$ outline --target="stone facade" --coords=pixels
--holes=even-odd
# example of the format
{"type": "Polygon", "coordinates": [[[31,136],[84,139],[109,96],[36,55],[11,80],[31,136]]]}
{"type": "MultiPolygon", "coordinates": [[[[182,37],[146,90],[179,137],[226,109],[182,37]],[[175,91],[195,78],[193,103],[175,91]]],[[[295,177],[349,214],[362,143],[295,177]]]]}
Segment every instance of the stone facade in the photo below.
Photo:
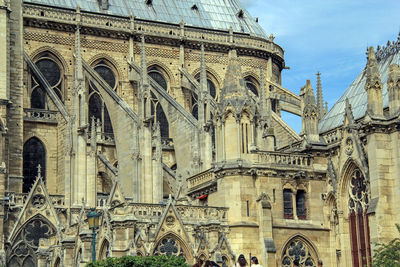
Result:
{"type": "MultiPolygon", "coordinates": [[[[229,30],[223,31],[186,26],[183,20],[179,25],[87,12],[78,7],[74,10],[14,1],[0,1],[0,124],[0,192],[2,203],[0,210],[0,260],[6,266],[82,266],[91,261],[91,236],[86,216],[92,207],[102,214],[97,239],[97,258],[128,255],[176,254],[193,263],[197,258],[211,259],[224,266],[232,266],[238,255],[256,255],[264,266],[292,266],[294,259],[299,259],[302,266],[316,266],[319,259],[327,266],[369,266],[374,243],[391,240],[400,212],[400,204],[395,199],[400,189],[397,178],[399,171],[399,66],[391,65],[388,82],[389,107],[382,105],[382,83],[374,50],[369,50],[366,77],[367,113],[360,118],[354,119],[352,107],[347,99],[342,125],[324,132],[318,131],[318,123],[328,111],[323,105],[321,80],[318,74],[317,102],[309,80],[298,95],[282,87],[280,71],[285,67],[283,49],[274,43],[273,36],[262,38],[229,30]],[[281,110],[302,116],[303,129],[299,136],[280,117],[281,110]]],[[[384,53],[379,50],[379,62],[384,53]]]]}

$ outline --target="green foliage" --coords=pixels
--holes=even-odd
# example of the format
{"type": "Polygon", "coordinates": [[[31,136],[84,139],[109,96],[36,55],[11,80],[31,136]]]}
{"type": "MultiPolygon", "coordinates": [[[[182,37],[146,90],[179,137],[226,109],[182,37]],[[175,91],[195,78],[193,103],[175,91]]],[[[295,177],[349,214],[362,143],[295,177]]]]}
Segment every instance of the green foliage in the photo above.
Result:
{"type": "MultiPolygon", "coordinates": [[[[374,254],[372,264],[373,267],[399,267],[400,265],[400,238],[396,238],[385,244],[378,243],[377,247],[374,251],[374,254]]],[[[396,224],[397,229],[400,234],[400,225],[396,224]]]]}
{"type": "Polygon", "coordinates": [[[145,257],[137,256],[126,256],[119,258],[108,258],[104,260],[100,261],[96,261],[94,264],[90,263],[85,266],[87,267],[189,267],[189,265],[185,263],[185,261],[183,258],[175,256],[149,256],[145,257]]]}

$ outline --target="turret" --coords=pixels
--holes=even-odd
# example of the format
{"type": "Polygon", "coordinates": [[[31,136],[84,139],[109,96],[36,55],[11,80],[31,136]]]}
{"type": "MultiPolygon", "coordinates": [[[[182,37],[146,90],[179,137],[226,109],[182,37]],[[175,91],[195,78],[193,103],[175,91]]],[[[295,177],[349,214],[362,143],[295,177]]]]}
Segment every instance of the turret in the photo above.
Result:
{"type": "Polygon", "coordinates": [[[399,65],[395,64],[392,64],[389,69],[388,84],[389,106],[389,110],[390,116],[393,116],[398,115],[400,107],[400,69],[399,65]]]}
{"type": "Polygon", "coordinates": [[[368,54],[366,70],[366,80],[365,89],[367,93],[368,100],[367,109],[367,114],[374,116],[383,116],[382,90],[383,86],[381,80],[377,61],[373,47],[369,47],[368,54]]]}
{"type": "Polygon", "coordinates": [[[315,100],[314,92],[311,86],[311,81],[307,79],[306,86],[302,88],[302,91],[304,106],[302,118],[303,122],[303,131],[302,131],[305,136],[307,141],[319,142],[318,127],[318,109],[315,100]]]}

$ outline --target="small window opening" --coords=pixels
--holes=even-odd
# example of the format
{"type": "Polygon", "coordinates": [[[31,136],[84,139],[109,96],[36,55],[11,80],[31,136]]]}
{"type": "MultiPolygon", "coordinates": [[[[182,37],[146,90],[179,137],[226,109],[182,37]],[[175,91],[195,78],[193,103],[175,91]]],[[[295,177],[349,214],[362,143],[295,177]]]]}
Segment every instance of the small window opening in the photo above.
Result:
{"type": "Polygon", "coordinates": [[[292,191],[289,189],[284,189],[283,191],[284,217],[286,219],[293,219],[293,214],[292,197],[292,191]]]}
{"type": "Polygon", "coordinates": [[[300,219],[304,220],[307,218],[306,201],[306,192],[302,190],[298,190],[296,196],[296,210],[298,219],[300,219]]]}
{"type": "Polygon", "coordinates": [[[153,2],[152,0],[145,0],[146,5],[151,6],[152,6],[153,2]]]}
{"type": "Polygon", "coordinates": [[[197,5],[195,3],[191,8],[191,10],[198,11],[199,10],[197,5]]]}
{"type": "Polygon", "coordinates": [[[246,203],[247,217],[249,217],[249,202],[247,199],[246,203]]]}

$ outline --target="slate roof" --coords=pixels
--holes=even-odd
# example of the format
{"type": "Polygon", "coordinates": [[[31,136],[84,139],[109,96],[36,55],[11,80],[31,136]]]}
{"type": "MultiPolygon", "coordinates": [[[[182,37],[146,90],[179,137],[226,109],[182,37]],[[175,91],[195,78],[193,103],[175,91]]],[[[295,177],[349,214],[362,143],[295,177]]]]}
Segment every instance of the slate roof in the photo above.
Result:
{"type": "MultiPolygon", "coordinates": [[[[327,114],[322,119],[319,123],[319,132],[323,133],[343,125],[344,119],[346,98],[348,98],[352,108],[353,115],[355,120],[362,118],[365,114],[367,109],[367,94],[365,90],[366,76],[366,70],[364,69],[347,89],[344,93],[327,114]]],[[[383,85],[383,107],[388,108],[388,99],[387,82],[389,71],[389,66],[395,63],[400,65],[400,52],[398,47],[379,60],[379,54],[377,51],[378,65],[383,85]]]]}
{"type": "Polygon", "coordinates": [[[39,4],[44,5],[71,9],[75,9],[79,5],[82,11],[85,11],[111,15],[129,17],[131,14],[139,19],[179,24],[182,19],[186,25],[203,28],[219,30],[228,30],[232,26],[234,32],[240,32],[253,35],[264,38],[267,37],[263,29],[247,11],[243,9],[238,0],[108,0],[109,6],[107,10],[102,10],[99,4],[101,0],[24,0],[25,3],[39,4]],[[239,14],[242,9],[243,15],[240,19],[239,14]],[[151,5],[146,3],[151,1],[151,5]]]}

